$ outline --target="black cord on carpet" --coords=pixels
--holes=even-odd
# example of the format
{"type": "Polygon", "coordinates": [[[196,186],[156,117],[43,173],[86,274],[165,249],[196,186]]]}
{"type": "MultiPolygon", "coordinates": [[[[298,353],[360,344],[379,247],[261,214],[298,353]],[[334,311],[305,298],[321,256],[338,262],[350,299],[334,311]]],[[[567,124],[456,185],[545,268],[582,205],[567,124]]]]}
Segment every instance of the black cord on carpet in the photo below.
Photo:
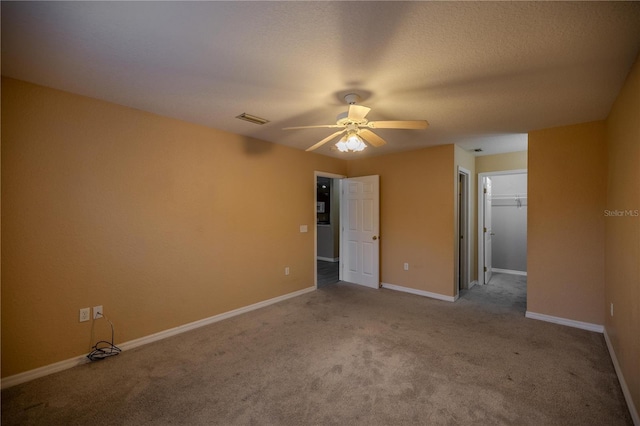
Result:
{"type": "Polygon", "coordinates": [[[106,316],[99,312],[96,314],[98,314],[105,318],[109,323],[111,327],[111,342],[104,341],[99,341],[92,347],[92,351],[86,357],[91,361],[96,361],[101,360],[105,358],[117,355],[121,352],[121,349],[117,347],[114,343],[114,328],[113,324],[106,316]]]}

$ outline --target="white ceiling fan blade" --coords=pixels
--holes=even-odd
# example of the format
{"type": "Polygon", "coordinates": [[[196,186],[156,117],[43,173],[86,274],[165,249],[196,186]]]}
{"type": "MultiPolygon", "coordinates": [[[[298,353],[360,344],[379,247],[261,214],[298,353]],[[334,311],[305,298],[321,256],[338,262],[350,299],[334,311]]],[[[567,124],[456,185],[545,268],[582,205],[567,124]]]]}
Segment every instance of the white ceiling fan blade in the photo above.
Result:
{"type": "Polygon", "coordinates": [[[312,151],[318,148],[329,141],[345,131],[347,129],[339,131],[338,131],[313,145],[314,146],[309,147],[306,151],[312,151]]]}
{"type": "Polygon", "coordinates": [[[367,123],[366,127],[373,128],[405,129],[426,129],[429,124],[426,120],[414,120],[412,121],[374,121],[367,123]]]}
{"type": "Polygon", "coordinates": [[[299,129],[320,128],[338,128],[343,127],[345,126],[334,124],[332,125],[316,125],[306,126],[286,127],[282,129],[285,130],[293,130],[299,129]]]}
{"type": "Polygon", "coordinates": [[[364,139],[372,145],[372,146],[377,147],[381,146],[387,143],[386,142],[386,141],[371,131],[367,129],[363,129],[358,132],[358,135],[364,139]]]}
{"type": "Polygon", "coordinates": [[[351,104],[349,107],[349,109],[347,117],[348,118],[352,120],[363,120],[370,110],[370,108],[364,106],[351,104]]]}

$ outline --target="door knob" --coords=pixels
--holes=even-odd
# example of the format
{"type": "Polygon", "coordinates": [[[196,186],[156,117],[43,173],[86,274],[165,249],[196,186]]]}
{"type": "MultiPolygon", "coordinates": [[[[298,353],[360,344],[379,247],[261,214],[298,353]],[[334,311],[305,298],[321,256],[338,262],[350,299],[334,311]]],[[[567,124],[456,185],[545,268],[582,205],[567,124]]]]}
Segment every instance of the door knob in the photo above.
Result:
{"type": "Polygon", "coordinates": [[[377,236],[373,236],[372,238],[374,241],[378,239],[377,236]]]}

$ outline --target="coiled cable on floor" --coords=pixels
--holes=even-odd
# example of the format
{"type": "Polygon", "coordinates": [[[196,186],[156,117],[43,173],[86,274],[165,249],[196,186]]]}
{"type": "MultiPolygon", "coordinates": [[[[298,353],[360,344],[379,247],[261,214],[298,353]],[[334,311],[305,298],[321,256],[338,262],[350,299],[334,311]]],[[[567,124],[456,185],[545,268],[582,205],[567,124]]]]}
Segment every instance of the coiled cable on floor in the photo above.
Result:
{"type": "Polygon", "coordinates": [[[114,327],[112,322],[102,313],[98,312],[97,314],[105,318],[109,323],[111,327],[111,343],[103,340],[96,343],[92,348],[91,352],[86,357],[91,361],[96,361],[101,360],[105,358],[117,355],[121,352],[121,349],[117,347],[114,343],[114,327]]]}

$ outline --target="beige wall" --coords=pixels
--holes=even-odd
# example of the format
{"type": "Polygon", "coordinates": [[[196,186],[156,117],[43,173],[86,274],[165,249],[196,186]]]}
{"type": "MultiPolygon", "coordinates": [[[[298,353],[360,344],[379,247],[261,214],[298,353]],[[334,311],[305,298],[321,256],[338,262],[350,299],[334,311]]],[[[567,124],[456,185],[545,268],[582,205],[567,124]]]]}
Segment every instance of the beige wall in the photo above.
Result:
{"type": "Polygon", "coordinates": [[[604,220],[606,161],[605,124],[602,121],[530,132],[529,137],[528,170],[528,278],[527,311],[600,325],[604,322],[602,304],[604,297],[604,220]]]}
{"type": "MultiPolygon", "coordinates": [[[[91,322],[78,323],[78,309],[101,304],[116,328],[116,342],[124,342],[312,286],[314,266],[315,187],[314,170],[346,175],[346,162],[167,118],[10,79],[2,79],[2,309],[2,373],[4,377],[87,353],[91,345],[91,322]],[[301,224],[309,225],[310,233],[299,233],[301,224]],[[284,277],[284,266],[291,267],[291,274],[284,277]]],[[[107,324],[97,323],[96,338],[108,338],[107,324]]]]}
{"type": "Polygon", "coordinates": [[[513,170],[527,169],[527,151],[521,151],[509,153],[479,156],[475,160],[476,173],[482,173],[513,170]]]}
{"type": "Polygon", "coordinates": [[[640,207],[640,60],[638,58],[607,120],[608,174],[606,209],[612,211],[630,211],[628,215],[620,217],[612,214],[605,216],[606,241],[605,246],[605,328],[614,350],[624,377],[634,402],[636,412],[640,414],[640,218],[636,214],[640,207]],[[614,317],[610,316],[610,303],[614,303],[614,317]]]}
{"type": "Polygon", "coordinates": [[[454,145],[445,145],[420,150],[357,160],[349,161],[348,175],[352,177],[380,174],[381,282],[440,294],[453,297],[455,293],[454,282],[454,189],[454,145]],[[403,271],[404,262],[409,262],[409,271],[403,271]]]}

